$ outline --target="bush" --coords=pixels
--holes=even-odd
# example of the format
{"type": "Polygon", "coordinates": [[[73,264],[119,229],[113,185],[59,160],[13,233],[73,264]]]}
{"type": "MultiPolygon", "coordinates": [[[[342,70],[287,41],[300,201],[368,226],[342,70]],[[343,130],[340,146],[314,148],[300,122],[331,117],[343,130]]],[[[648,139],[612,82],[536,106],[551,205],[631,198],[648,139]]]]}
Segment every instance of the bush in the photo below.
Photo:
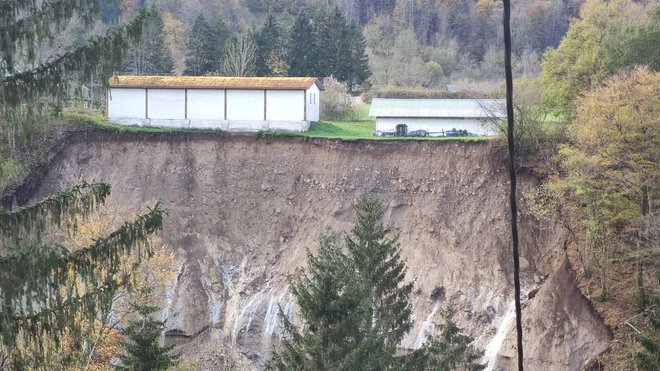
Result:
{"type": "Polygon", "coordinates": [[[323,99],[321,99],[321,118],[324,120],[337,120],[342,118],[347,110],[351,108],[351,96],[348,92],[348,88],[346,84],[340,82],[331,76],[324,79],[323,84],[325,89],[323,93],[323,99]]]}
{"type": "Polygon", "coordinates": [[[4,159],[0,158],[0,193],[4,190],[7,185],[20,181],[26,173],[26,170],[24,166],[12,159],[4,159]]]}

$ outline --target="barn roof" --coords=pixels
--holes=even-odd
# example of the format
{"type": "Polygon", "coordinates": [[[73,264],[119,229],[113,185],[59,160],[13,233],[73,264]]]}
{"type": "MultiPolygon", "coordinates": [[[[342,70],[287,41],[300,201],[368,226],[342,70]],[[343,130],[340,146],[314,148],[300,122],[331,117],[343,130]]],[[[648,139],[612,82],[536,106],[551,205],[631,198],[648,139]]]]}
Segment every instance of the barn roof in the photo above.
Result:
{"type": "Polygon", "coordinates": [[[318,81],[315,77],[229,77],[207,76],[198,77],[194,76],[129,76],[115,76],[110,78],[109,83],[110,87],[121,88],[186,88],[209,89],[265,89],[288,90],[305,90],[309,88],[318,81]]]}
{"type": "Polygon", "coordinates": [[[405,118],[409,117],[430,118],[490,118],[495,117],[502,118],[506,117],[505,110],[505,101],[494,99],[396,99],[374,98],[370,110],[369,116],[374,117],[386,117],[405,118]]]}

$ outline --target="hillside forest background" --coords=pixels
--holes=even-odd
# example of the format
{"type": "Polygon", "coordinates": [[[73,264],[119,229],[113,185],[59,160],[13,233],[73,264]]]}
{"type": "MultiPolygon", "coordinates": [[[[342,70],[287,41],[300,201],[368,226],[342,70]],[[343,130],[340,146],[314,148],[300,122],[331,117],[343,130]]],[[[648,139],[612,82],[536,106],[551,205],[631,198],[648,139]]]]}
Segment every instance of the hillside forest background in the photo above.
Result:
{"type": "MultiPolygon", "coordinates": [[[[489,82],[501,80],[503,67],[501,17],[501,2],[490,0],[461,1],[449,0],[175,0],[121,0],[105,2],[101,10],[101,21],[96,31],[134,15],[144,6],[154,6],[159,13],[145,28],[141,44],[130,53],[124,72],[135,74],[160,74],[264,76],[333,76],[348,85],[351,90],[365,90],[364,83],[381,87],[421,87],[438,89],[454,83],[453,89],[460,89],[461,84],[479,82],[470,86],[478,91],[495,86],[489,82]]],[[[566,33],[571,20],[578,15],[583,0],[514,0],[512,19],[514,66],[516,75],[537,75],[540,71],[540,61],[544,50],[557,46],[566,33]]],[[[62,42],[84,42],[82,27],[74,21],[61,38],[62,42]]]]}

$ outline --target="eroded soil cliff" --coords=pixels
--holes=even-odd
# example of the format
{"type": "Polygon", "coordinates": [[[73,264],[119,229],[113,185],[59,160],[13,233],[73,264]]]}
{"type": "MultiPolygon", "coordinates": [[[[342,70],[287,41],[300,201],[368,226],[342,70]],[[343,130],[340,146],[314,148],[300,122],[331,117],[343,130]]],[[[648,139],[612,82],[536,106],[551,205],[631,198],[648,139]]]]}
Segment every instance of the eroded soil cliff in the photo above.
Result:
{"type": "MultiPolygon", "coordinates": [[[[489,142],[342,142],[293,138],[262,139],[251,136],[163,135],[93,133],[76,135],[56,153],[31,199],[36,200],[85,178],[111,182],[112,194],[109,203],[129,213],[162,198],[169,211],[162,236],[169,249],[177,252],[180,261],[164,313],[168,329],[181,335],[197,337],[181,349],[205,368],[221,367],[214,359],[212,343],[232,347],[259,368],[278,334],[278,306],[295,319],[295,305],[289,293],[286,276],[305,264],[306,248],[314,250],[316,238],[327,226],[342,232],[350,228],[353,217],[352,203],[361,193],[372,192],[388,205],[384,222],[398,231],[409,278],[416,282],[413,296],[415,328],[401,345],[405,348],[418,348],[440,320],[439,309],[451,302],[458,308],[457,321],[475,337],[491,367],[513,365],[511,308],[512,294],[507,194],[508,180],[502,153],[489,142]]],[[[527,214],[524,200],[520,220],[523,293],[539,291],[524,303],[526,362],[528,368],[552,370],[580,369],[609,345],[609,332],[591,310],[588,301],[575,289],[573,272],[565,259],[563,231],[551,225],[540,225],[527,214]]],[[[533,176],[521,176],[521,195],[535,183],[533,176]]]]}

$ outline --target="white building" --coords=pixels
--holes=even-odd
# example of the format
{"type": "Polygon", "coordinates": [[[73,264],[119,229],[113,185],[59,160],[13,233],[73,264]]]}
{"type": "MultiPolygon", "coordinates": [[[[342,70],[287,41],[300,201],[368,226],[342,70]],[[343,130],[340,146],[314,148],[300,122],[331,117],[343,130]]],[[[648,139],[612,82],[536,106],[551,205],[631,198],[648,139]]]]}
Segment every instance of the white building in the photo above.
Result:
{"type": "Polygon", "coordinates": [[[115,123],[133,125],[186,128],[212,128],[233,131],[250,131],[271,130],[304,131],[308,129],[310,122],[319,121],[320,91],[316,77],[235,77],[123,76],[115,76],[110,79],[106,99],[106,118],[115,123]]]}
{"type": "Polygon", "coordinates": [[[395,132],[397,125],[406,125],[407,131],[424,130],[432,136],[444,136],[447,132],[466,131],[472,134],[483,136],[495,135],[497,132],[490,123],[494,120],[499,120],[506,117],[505,113],[505,101],[492,99],[395,99],[373,98],[369,116],[376,118],[376,134],[395,132]]]}

